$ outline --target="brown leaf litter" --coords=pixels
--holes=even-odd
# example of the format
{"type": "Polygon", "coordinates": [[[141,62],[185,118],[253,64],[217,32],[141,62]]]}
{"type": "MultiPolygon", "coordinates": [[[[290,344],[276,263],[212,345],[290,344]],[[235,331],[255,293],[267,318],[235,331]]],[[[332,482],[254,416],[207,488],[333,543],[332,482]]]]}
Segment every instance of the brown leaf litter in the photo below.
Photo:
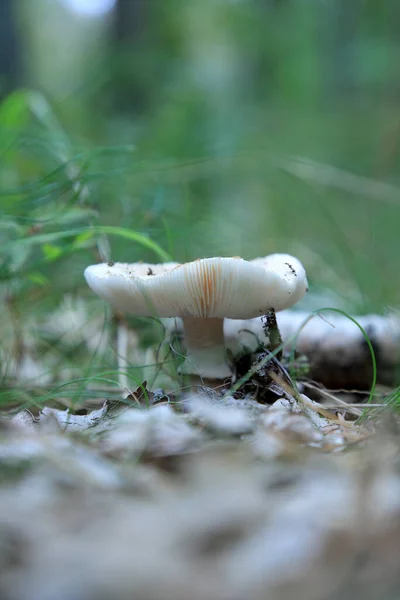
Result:
{"type": "Polygon", "coordinates": [[[347,420],[293,389],[278,377],[283,395],[271,406],[211,390],[176,398],[158,393],[148,394],[145,382],[132,395],[131,404],[112,407],[108,404],[85,415],[45,407],[36,417],[27,411],[0,422],[0,597],[5,600],[106,600],[113,598],[132,600],[243,600],[321,600],[396,597],[400,591],[400,501],[399,442],[396,433],[373,434],[368,427],[347,420]]]}

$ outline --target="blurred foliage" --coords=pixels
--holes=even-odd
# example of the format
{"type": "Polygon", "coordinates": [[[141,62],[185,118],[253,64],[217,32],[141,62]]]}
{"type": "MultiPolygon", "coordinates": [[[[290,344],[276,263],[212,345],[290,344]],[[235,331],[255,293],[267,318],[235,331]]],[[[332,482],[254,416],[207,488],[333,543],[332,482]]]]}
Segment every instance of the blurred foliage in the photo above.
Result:
{"type": "Polygon", "coordinates": [[[24,319],[40,319],[56,309],[66,293],[86,297],[99,315],[105,308],[87,291],[82,275],[85,265],[101,260],[185,260],[214,255],[241,255],[248,258],[277,251],[294,253],[305,263],[313,292],[331,290],[351,312],[380,311],[399,302],[398,272],[399,158],[400,123],[398,62],[400,38],[400,4],[395,0],[327,0],[183,0],[136,2],[129,21],[122,12],[126,2],[120,2],[119,14],[102,19],[97,29],[89,19],[66,17],[66,7],[43,0],[33,3],[20,0],[17,17],[22,33],[20,43],[27,87],[11,93],[0,106],[0,224],[2,297],[17,323],[3,340],[24,337],[24,319]],[[56,46],[71,49],[65,71],[56,46]],[[47,16],[51,27],[43,31],[47,16]]]}
{"type": "Polygon", "coordinates": [[[297,254],[305,261],[314,287],[331,287],[351,298],[347,308],[360,311],[381,310],[384,305],[398,303],[398,290],[392,278],[397,266],[397,219],[400,197],[397,188],[369,195],[375,181],[361,181],[356,193],[346,185],[340,172],[324,186],[324,164],[333,165],[361,177],[397,183],[399,130],[397,57],[399,53],[400,9],[397,2],[336,1],[314,2],[268,0],[179,2],[140,4],[143,30],[136,24],[135,37],[119,38],[107,90],[111,90],[120,110],[108,124],[117,143],[123,142],[136,144],[135,158],[143,167],[143,204],[130,209],[136,213],[157,205],[172,236],[154,227],[152,232],[179,261],[212,254],[239,254],[249,257],[283,249],[297,254]],[[315,160],[311,179],[287,163],[292,156],[315,160]]]}

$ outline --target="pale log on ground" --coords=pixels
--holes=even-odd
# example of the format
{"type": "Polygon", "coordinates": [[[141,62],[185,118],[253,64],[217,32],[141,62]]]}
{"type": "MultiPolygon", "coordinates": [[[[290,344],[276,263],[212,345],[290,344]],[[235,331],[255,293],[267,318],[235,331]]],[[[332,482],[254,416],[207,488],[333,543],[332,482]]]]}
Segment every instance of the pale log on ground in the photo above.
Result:
{"type": "MultiPolygon", "coordinates": [[[[353,321],[341,314],[325,312],[311,318],[310,313],[298,311],[284,311],[276,315],[283,340],[287,343],[286,348],[296,347],[297,352],[306,356],[310,364],[310,377],[331,388],[352,388],[365,389],[371,385],[373,370],[371,353],[363,332],[353,321]],[[298,333],[297,341],[289,342],[298,333]]],[[[398,313],[392,312],[383,316],[374,314],[353,317],[362,328],[372,344],[376,359],[378,381],[383,384],[392,385],[398,381],[400,373],[400,317],[398,313]]],[[[246,346],[255,349],[258,341],[267,342],[261,319],[257,318],[244,321],[225,320],[224,328],[227,347],[236,353],[246,346]]]]}
{"type": "MultiPolygon", "coordinates": [[[[346,316],[324,311],[321,315],[313,316],[307,312],[287,310],[277,313],[278,325],[287,350],[295,346],[298,353],[306,356],[310,366],[309,377],[333,389],[346,388],[366,389],[372,384],[373,364],[370,350],[364,335],[358,326],[346,316]],[[298,333],[297,340],[290,341],[298,333]]],[[[370,340],[376,357],[378,382],[387,385],[397,384],[400,378],[400,314],[394,311],[384,315],[367,315],[353,317],[362,328],[370,340]]],[[[268,341],[261,318],[244,320],[224,319],[224,331],[226,347],[236,355],[246,348],[254,352],[261,341],[264,345],[268,341]]],[[[182,324],[177,319],[175,326],[179,332],[182,324]]]]}

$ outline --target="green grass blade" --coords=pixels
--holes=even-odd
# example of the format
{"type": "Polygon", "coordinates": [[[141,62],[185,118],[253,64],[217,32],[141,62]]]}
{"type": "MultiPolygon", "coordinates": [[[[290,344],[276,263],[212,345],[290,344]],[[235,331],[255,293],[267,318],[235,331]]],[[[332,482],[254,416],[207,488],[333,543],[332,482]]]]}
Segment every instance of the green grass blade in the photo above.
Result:
{"type": "Polygon", "coordinates": [[[143,246],[154,252],[162,261],[167,261],[171,260],[170,256],[155,242],[143,234],[119,227],[109,226],[97,226],[95,227],[77,228],[64,231],[60,231],[34,235],[3,244],[0,251],[5,252],[12,252],[17,246],[31,246],[52,243],[64,238],[73,237],[84,234],[98,235],[102,234],[113,235],[124,238],[143,246]]]}

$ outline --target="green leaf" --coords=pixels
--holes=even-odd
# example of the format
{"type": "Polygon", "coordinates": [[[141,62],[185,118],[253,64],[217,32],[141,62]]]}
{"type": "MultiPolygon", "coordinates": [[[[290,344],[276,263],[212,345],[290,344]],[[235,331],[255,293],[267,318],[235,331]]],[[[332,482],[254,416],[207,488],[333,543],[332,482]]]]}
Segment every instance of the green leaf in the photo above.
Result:
{"type": "Polygon", "coordinates": [[[92,238],[93,238],[93,231],[89,230],[78,235],[75,239],[74,244],[73,244],[75,248],[78,248],[85,245],[85,241],[86,242],[92,238]]]}
{"type": "Polygon", "coordinates": [[[42,246],[42,250],[45,257],[47,261],[51,262],[55,260],[60,257],[63,253],[63,249],[59,246],[54,245],[52,244],[46,243],[42,246]]]}
{"type": "Polygon", "coordinates": [[[43,287],[49,284],[50,283],[47,277],[40,272],[33,272],[28,275],[28,280],[35,284],[40,286],[43,287]]]}

